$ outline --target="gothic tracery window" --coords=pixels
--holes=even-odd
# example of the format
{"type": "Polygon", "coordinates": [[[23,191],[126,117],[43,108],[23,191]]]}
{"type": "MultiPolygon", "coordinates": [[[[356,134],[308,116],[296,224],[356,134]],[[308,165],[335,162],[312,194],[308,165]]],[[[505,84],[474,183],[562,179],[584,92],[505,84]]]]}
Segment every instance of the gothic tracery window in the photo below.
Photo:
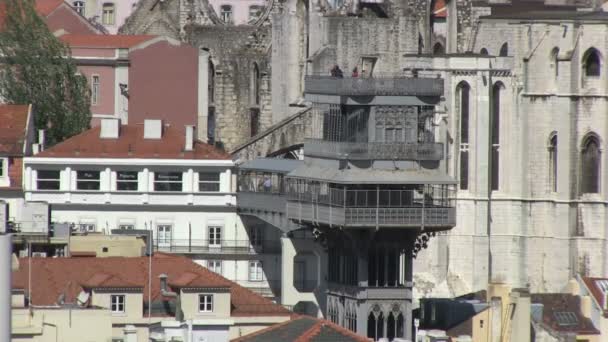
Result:
{"type": "Polygon", "coordinates": [[[589,48],[585,53],[583,59],[583,67],[585,71],[585,76],[600,76],[601,70],[601,60],[599,52],[594,48],[589,48]]]}
{"type": "Polygon", "coordinates": [[[457,95],[457,108],[459,116],[460,128],[460,148],[459,146],[460,156],[459,160],[460,164],[459,171],[460,189],[464,190],[468,190],[469,170],[469,130],[470,98],[470,86],[465,82],[461,82],[458,86],[456,91],[457,95]]]}
{"type": "Polygon", "coordinates": [[[557,169],[558,147],[558,139],[556,134],[551,136],[549,143],[549,163],[550,173],[549,171],[550,187],[552,192],[557,192],[557,169]]]}
{"type": "Polygon", "coordinates": [[[581,193],[600,193],[600,174],[601,156],[600,145],[597,137],[590,135],[584,139],[581,154],[581,193]]]}

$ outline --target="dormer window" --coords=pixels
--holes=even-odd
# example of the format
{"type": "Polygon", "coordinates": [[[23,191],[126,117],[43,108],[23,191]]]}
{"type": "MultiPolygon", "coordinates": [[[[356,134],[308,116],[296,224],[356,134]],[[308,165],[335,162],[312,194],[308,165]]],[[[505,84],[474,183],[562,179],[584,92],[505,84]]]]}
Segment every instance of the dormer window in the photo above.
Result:
{"type": "Polygon", "coordinates": [[[211,294],[200,294],[199,297],[199,312],[213,312],[213,295],[211,294]]]}
{"type": "Polygon", "coordinates": [[[111,312],[114,314],[121,314],[125,312],[125,295],[111,295],[111,312]]]}

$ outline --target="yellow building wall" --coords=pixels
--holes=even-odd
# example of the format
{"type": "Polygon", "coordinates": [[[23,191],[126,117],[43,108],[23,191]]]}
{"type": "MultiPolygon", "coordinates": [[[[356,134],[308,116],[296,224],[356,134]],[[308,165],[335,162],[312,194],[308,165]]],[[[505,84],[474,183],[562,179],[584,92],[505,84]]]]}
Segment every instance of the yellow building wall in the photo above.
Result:
{"type": "Polygon", "coordinates": [[[490,342],[489,326],[490,328],[490,310],[486,309],[473,317],[472,328],[472,335],[473,341],[478,342],[490,342]]]}
{"type": "Polygon", "coordinates": [[[181,306],[184,316],[184,320],[207,318],[230,318],[231,309],[230,298],[230,292],[218,292],[208,293],[213,295],[213,312],[199,312],[199,294],[208,294],[203,292],[197,293],[192,293],[181,291],[181,306]]]}
{"type": "Polygon", "coordinates": [[[70,237],[69,249],[70,253],[77,252],[95,252],[97,257],[137,257],[142,256],[145,249],[145,244],[142,238],[134,236],[106,235],[87,235],[85,236],[74,236],[70,237]],[[107,251],[103,252],[106,247],[107,251]]]}
{"type": "Polygon", "coordinates": [[[130,322],[139,321],[143,316],[143,294],[140,292],[112,292],[114,293],[99,292],[94,290],[93,292],[91,305],[98,306],[107,309],[110,313],[114,324],[121,323],[129,324],[130,322]],[[111,295],[125,295],[125,311],[123,314],[111,313],[111,295]]]}

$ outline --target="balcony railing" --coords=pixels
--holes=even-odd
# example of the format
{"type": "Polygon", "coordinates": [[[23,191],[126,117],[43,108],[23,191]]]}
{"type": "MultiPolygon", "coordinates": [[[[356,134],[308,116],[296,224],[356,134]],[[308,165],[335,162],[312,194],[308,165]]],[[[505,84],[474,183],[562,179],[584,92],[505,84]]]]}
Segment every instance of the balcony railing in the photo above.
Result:
{"type": "Polygon", "coordinates": [[[417,190],[351,190],[332,188],[321,190],[321,186],[307,185],[305,190],[295,192],[293,188],[288,187],[287,215],[289,219],[299,222],[321,223],[331,225],[356,227],[360,226],[447,227],[455,226],[456,221],[456,213],[453,203],[454,198],[446,187],[427,187],[423,193],[417,190]]]}
{"type": "Polygon", "coordinates": [[[340,78],[327,75],[310,75],[305,77],[305,93],[310,94],[357,96],[440,96],[443,94],[443,80],[434,78],[415,78],[398,75],[391,76],[387,75],[368,77],[346,77],[340,78]]]}
{"type": "Polygon", "coordinates": [[[253,244],[251,240],[222,240],[217,243],[215,241],[194,239],[172,239],[170,240],[154,240],[154,246],[155,250],[159,251],[177,253],[192,253],[197,254],[202,253],[225,254],[247,254],[280,253],[281,249],[280,244],[275,240],[263,240],[253,244]]]}
{"type": "Polygon", "coordinates": [[[355,160],[443,160],[444,148],[443,143],[416,143],[394,142],[368,142],[364,143],[348,142],[339,142],[327,141],[319,139],[306,139],[304,146],[304,154],[308,156],[324,157],[329,158],[343,158],[355,160]]]}

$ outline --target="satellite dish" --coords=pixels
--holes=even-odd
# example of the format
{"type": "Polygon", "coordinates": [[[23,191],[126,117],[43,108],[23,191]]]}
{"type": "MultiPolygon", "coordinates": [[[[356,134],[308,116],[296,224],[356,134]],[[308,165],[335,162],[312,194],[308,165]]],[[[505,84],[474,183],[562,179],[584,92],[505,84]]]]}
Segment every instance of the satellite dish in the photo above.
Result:
{"type": "Polygon", "coordinates": [[[79,306],[85,306],[87,303],[90,297],[90,295],[89,293],[85,291],[81,291],[78,296],[77,298],[77,302],[79,306]]]}

